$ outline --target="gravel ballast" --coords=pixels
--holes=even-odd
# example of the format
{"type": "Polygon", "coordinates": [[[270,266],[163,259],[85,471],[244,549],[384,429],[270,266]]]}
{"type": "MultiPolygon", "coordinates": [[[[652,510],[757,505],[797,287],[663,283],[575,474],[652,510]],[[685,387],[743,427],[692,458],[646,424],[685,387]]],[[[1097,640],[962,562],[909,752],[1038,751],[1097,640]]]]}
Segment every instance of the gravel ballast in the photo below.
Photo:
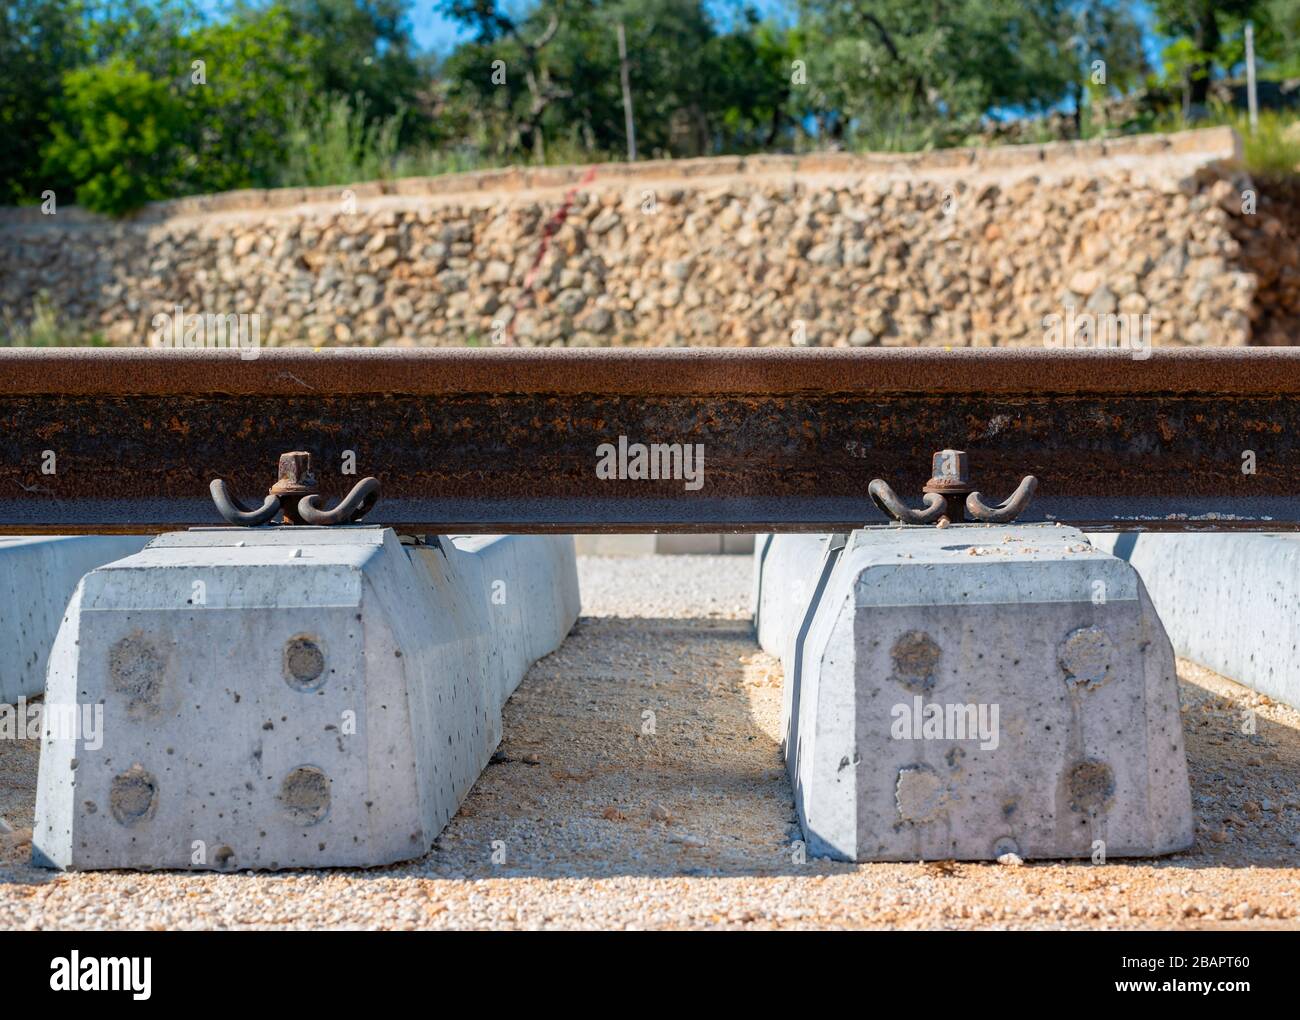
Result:
{"type": "Polygon", "coordinates": [[[1151,861],[879,864],[853,865],[802,858],[791,793],[779,750],[781,666],[756,646],[749,625],[749,556],[580,557],[583,617],[559,651],[536,664],[506,707],[503,745],[432,852],[420,860],[386,868],[267,874],[53,873],[28,864],[38,753],[36,740],[0,740],[0,928],[661,928],[698,927],[1300,928],[1300,714],[1186,661],[1178,664],[1197,829],[1191,851],[1151,861]]]}

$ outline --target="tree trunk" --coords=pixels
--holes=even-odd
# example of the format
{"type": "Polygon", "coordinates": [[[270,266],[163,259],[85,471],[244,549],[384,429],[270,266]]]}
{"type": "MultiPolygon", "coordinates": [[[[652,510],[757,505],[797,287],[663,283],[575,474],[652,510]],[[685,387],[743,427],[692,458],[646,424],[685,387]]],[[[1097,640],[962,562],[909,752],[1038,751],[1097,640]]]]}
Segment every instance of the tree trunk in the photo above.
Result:
{"type": "MultiPolygon", "coordinates": [[[[1201,9],[1196,29],[1195,40],[1198,50],[1207,53],[1213,53],[1221,43],[1221,38],[1215,10],[1213,6],[1207,3],[1201,9]]],[[[1193,106],[1205,106],[1208,100],[1213,64],[1212,58],[1208,58],[1193,68],[1190,100],[1193,106]]]]}
{"type": "Polygon", "coordinates": [[[779,136],[782,124],[782,104],[778,104],[773,107],[772,116],[768,133],[764,145],[765,148],[770,149],[774,146],[779,136]]]}

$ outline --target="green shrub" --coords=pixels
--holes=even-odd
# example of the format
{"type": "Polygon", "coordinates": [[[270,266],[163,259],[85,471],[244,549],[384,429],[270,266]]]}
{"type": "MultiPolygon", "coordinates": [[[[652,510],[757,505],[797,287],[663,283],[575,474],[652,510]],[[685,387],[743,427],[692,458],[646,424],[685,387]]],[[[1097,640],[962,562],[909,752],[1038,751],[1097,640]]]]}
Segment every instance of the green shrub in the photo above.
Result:
{"type": "Polygon", "coordinates": [[[338,96],[317,104],[297,102],[290,104],[288,129],[284,138],[285,153],[280,185],[285,186],[318,186],[355,183],[390,177],[395,164],[402,116],[400,112],[383,120],[367,122],[365,100],[338,96]]]}
{"type": "Polygon", "coordinates": [[[167,82],[153,78],[127,58],[115,57],[102,64],[82,68],[65,73],[62,110],[44,154],[49,173],[77,181],[77,203],[96,211],[119,215],[150,201],[173,196],[182,173],[183,151],[178,143],[185,124],[183,104],[172,92],[167,82]]]}

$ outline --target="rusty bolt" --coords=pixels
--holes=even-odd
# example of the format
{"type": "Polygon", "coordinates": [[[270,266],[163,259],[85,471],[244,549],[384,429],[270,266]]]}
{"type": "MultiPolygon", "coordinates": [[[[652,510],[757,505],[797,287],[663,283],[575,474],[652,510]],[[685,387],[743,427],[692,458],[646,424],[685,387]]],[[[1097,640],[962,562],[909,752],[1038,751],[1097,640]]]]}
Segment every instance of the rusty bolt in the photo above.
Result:
{"type": "Polygon", "coordinates": [[[932,458],[932,477],[923,488],[923,492],[936,492],[946,495],[965,495],[973,490],[969,480],[968,459],[965,451],[946,449],[935,453],[932,458]]]}
{"type": "Polygon", "coordinates": [[[947,511],[941,519],[943,523],[964,521],[964,499],[973,489],[969,479],[968,459],[965,451],[945,449],[932,454],[932,476],[923,487],[924,493],[937,493],[946,497],[957,497],[949,499],[947,511]]]}
{"type": "Polygon", "coordinates": [[[317,483],[311,468],[311,454],[304,451],[296,451],[280,455],[278,478],[269,491],[271,495],[280,497],[282,505],[284,522],[290,524],[303,524],[298,512],[299,501],[305,497],[317,494],[317,483]]]}

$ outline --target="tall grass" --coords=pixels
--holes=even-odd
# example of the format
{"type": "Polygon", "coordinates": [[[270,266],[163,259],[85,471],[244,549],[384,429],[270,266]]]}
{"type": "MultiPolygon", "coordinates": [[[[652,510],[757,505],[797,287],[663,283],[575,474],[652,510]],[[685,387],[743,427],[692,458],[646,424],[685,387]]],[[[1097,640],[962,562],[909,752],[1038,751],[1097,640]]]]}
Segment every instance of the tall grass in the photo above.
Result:
{"type": "Polygon", "coordinates": [[[393,176],[396,161],[402,112],[377,121],[368,121],[364,99],[336,96],[319,103],[300,101],[291,104],[284,165],[280,182],[282,186],[320,186],[364,182],[393,176]]]}
{"type": "Polygon", "coordinates": [[[95,332],[88,332],[65,319],[58,310],[47,291],[41,290],[35,296],[30,317],[25,320],[16,318],[6,311],[0,324],[0,347],[47,347],[108,346],[102,334],[95,332]]]}
{"type": "MultiPolygon", "coordinates": [[[[401,151],[392,162],[391,178],[427,177],[521,165],[535,165],[531,155],[514,158],[496,158],[472,145],[465,144],[447,149],[424,148],[401,151]]],[[[547,141],[544,164],[548,166],[581,165],[622,160],[624,154],[588,150],[584,147],[565,138],[547,141]]]]}
{"type": "Polygon", "coordinates": [[[857,152],[880,152],[903,153],[925,151],[979,143],[980,122],[967,118],[947,118],[936,116],[931,110],[919,109],[913,102],[904,102],[894,106],[876,105],[850,124],[848,148],[857,152]]]}
{"type": "Polygon", "coordinates": [[[1277,174],[1300,174],[1300,114],[1285,115],[1277,111],[1262,111],[1259,115],[1256,130],[1251,132],[1246,113],[1240,113],[1228,119],[1244,139],[1245,161],[1251,172],[1277,174]]]}
{"type": "Polygon", "coordinates": [[[1180,113],[1157,120],[1153,126],[1154,131],[1166,132],[1218,125],[1232,126],[1243,139],[1246,168],[1253,173],[1280,175],[1300,175],[1300,112],[1294,111],[1260,110],[1255,131],[1250,129],[1248,112],[1218,104],[1211,106],[1210,118],[1189,122],[1180,113]]]}
{"type": "Polygon", "coordinates": [[[395,178],[437,176],[444,174],[464,172],[485,168],[485,161],[473,150],[461,147],[445,150],[426,148],[401,152],[394,161],[391,175],[395,178]]]}

